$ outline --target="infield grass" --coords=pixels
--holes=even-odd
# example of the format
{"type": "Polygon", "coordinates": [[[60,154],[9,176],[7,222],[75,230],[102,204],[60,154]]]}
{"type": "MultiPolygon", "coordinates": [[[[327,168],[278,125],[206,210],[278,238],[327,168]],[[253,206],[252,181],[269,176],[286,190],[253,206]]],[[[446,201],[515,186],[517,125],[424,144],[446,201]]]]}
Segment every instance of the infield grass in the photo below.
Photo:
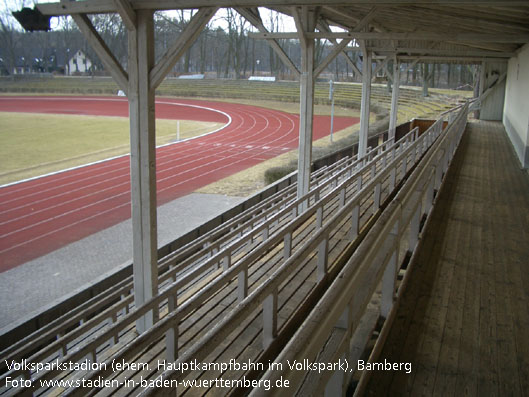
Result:
{"type": "MultiPolygon", "coordinates": [[[[129,118],[118,117],[34,114],[26,113],[10,113],[0,112],[0,185],[112,157],[130,153],[129,132],[129,118]]],[[[180,139],[185,139],[212,131],[222,126],[222,123],[201,122],[182,120],[180,124],[180,139]]],[[[177,137],[177,121],[158,119],[156,123],[156,144],[160,145],[175,141],[177,137]]]]}

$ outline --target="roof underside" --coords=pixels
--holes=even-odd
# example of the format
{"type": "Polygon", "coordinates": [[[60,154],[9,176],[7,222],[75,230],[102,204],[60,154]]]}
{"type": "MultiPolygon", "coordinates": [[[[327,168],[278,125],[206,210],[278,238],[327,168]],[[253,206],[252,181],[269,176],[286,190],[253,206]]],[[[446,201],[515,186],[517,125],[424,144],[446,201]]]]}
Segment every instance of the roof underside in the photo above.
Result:
{"type": "MultiPolygon", "coordinates": [[[[347,1],[295,0],[223,0],[219,1],[201,0],[131,0],[130,4],[134,10],[143,9],[162,10],[186,8],[197,8],[210,6],[251,8],[255,14],[257,7],[266,7],[291,16],[295,13],[294,8],[306,6],[316,13],[318,20],[318,31],[323,33],[322,26],[328,25],[342,28],[351,33],[352,37],[362,41],[378,55],[412,59],[419,57],[433,61],[448,61],[479,62],[486,59],[508,59],[522,46],[529,41],[529,0],[502,1],[490,0],[417,0],[413,1],[397,0],[351,0],[347,1]]],[[[93,13],[116,12],[115,4],[120,2],[97,0],[85,0],[81,1],[44,4],[38,6],[47,15],[56,15],[76,13],[93,13]]]]}

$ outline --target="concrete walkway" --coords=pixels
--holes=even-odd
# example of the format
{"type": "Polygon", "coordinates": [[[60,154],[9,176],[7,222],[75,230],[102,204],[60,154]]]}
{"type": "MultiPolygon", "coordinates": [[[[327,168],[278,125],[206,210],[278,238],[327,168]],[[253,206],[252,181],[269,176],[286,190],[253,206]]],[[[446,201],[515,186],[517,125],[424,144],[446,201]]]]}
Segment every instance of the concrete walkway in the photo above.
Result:
{"type": "MultiPolygon", "coordinates": [[[[121,265],[131,262],[132,252],[132,228],[130,219],[48,254],[0,274],[0,330],[10,324],[39,311],[43,307],[78,289],[106,273],[111,272],[121,265]]],[[[194,193],[158,207],[158,246],[163,246],[242,201],[244,198],[194,193]]]]}
{"type": "Polygon", "coordinates": [[[469,124],[455,156],[425,235],[393,324],[378,362],[411,363],[411,374],[404,371],[373,371],[366,395],[512,396],[526,395],[529,390],[529,181],[527,173],[522,170],[500,122],[474,122],[469,124]]]}

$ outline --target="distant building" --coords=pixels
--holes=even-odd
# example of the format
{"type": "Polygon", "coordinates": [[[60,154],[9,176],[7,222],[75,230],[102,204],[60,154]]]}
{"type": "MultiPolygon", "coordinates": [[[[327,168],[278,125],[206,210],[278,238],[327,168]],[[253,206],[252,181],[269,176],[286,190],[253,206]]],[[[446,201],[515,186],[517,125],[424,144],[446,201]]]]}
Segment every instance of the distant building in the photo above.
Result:
{"type": "Polygon", "coordinates": [[[90,73],[92,66],[92,62],[86,55],[83,51],[79,50],[69,59],[65,73],[69,75],[90,73]]]}
{"type": "Polygon", "coordinates": [[[14,67],[12,72],[16,75],[21,75],[33,73],[31,67],[24,65],[18,65],[14,67]]]}

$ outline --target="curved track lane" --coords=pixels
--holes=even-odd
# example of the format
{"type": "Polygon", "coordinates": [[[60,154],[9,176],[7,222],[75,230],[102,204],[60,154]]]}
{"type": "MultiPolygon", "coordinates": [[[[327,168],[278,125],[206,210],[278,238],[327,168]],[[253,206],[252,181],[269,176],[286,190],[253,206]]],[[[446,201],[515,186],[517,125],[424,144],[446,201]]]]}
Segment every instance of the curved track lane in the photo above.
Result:
{"type": "MultiPolygon", "coordinates": [[[[4,271],[125,220],[130,217],[130,156],[127,155],[26,181],[0,188],[0,271],[4,271]]],[[[230,123],[219,131],[193,139],[160,147],[156,149],[157,172],[157,197],[159,205],[190,193],[199,188],[297,147],[298,139],[299,117],[285,112],[245,105],[219,102],[171,99],[164,98],[156,100],[156,114],[158,118],[209,121],[230,123]]],[[[74,97],[0,97],[0,111],[119,116],[128,116],[128,104],[125,98],[95,97],[82,98],[74,97]]],[[[314,139],[318,139],[328,134],[330,119],[325,116],[314,116],[314,139]]],[[[335,129],[339,130],[358,122],[357,118],[335,117],[335,129]]]]}

